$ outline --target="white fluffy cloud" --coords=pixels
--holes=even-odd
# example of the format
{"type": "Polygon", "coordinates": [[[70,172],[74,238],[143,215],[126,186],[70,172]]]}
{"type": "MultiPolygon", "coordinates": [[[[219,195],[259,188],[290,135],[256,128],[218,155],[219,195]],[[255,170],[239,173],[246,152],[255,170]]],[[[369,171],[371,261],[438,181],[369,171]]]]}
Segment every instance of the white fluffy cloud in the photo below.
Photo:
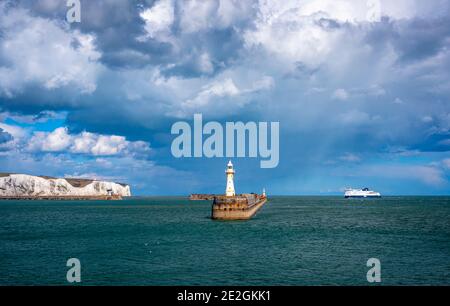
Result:
{"type": "Polygon", "coordinates": [[[241,93],[237,87],[232,79],[228,78],[226,80],[214,82],[205,86],[198,94],[195,98],[187,100],[186,103],[187,105],[202,106],[208,104],[211,99],[215,97],[219,98],[224,97],[231,97],[236,96],[241,93]]]}
{"type": "Polygon", "coordinates": [[[219,108],[226,107],[229,111],[237,107],[241,107],[250,101],[245,98],[249,95],[259,92],[269,90],[274,87],[274,79],[268,76],[265,76],[261,78],[250,82],[250,84],[243,84],[239,86],[236,83],[230,76],[222,79],[218,79],[208,84],[204,85],[201,89],[193,98],[185,100],[182,104],[180,109],[176,112],[176,116],[181,116],[190,115],[197,110],[207,111],[209,106],[210,108],[212,104],[216,109],[219,108]],[[232,103],[226,103],[226,105],[221,105],[220,99],[234,98],[232,103]]]}
{"type": "Polygon", "coordinates": [[[276,56],[278,59],[293,63],[298,62],[306,63],[309,66],[317,66],[321,64],[323,60],[333,49],[333,45],[340,40],[341,31],[327,31],[317,26],[316,23],[320,16],[314,17],[301,15],[298,10],[269,11],[266,16],[263,10],[256,22],[255,28],[247,31],[244,37],[247,48],[257,48],[262,47],[270,53],[276,56]]]}
{"type": "Polygon", "coordinates": [[[26,137],[27,133],[24,129],[18,126],[11,125],[3,123],[0,122],[0,128],[12,135],[14,138],[19,139],[26,137]]]}
{"type": "Polygon", "coordinates": [[[36,132],[29,142],[30,148],[34,149],[38,149],[42,151],[54,152],[61,151],[65,150],[71,143],[71,136],[67,132],[67,128],[58,128],[50,133],[40,132],[36,132]]]}
{"type": "Polygon", "coordinates": [[[49,90],[67,86],[71,86],[84,93],[92,93],[96,88],[96,78],[101,66],[97,62],[102,54],[96,49],[93,36],[70,30],[66,24],[40,17],[32,16],[26,9],[8,8],[3,2],[0,6],[0,31],[2,35],[0,42],[0,57],[4,64],[0,66],[0,94],[10,97],[19,92],[27,85],[37,85],[49,90]]]}
{"type": "Polygon", "coordinates": [[[441,0],[434,0],[429,3],[416,0],[401,0],[397,1],[381,0],[308,0],[304,1],[290,0],[285,1],[267,0],[260,0],[257,6],[258,14],[253,26],[244,32],[244,40],[247,48],[262,48],[286,64],[300,62],[309,67],[318,67],[331,59],[337,68],[348,61],[353,64],[356,57],[371,52],[370,47],[364,44],[364,28],[370,29],[371,22],[379,21],[381,17],[386,16],[393,20],[417,17],[436,17],[447,9],[449,4],[441,0]],[[345,50],[348,54],[341,54],[342,63],[334,57],[339,50],[345,50]],[[440,12],[434,12],[429,8],[435,8],[441,6],[440,12]],[[354,27],[359,27],[359,29],[352,29],[354,27]]]}
{"type": "Polygon", "coordinates": [[[212,1],[192,0],[187,1],[179,1],[179,5],[181,6],[180,25],[184,32],[193,32],[208,29],[218,28],[219,29],[227,27],[236,23],[248,17],[248,14],[251,7],[251,1],[227,0],[212,1]]]}
{"type": "Polygon", "coordinates": [[[148,37],[157,39],[162,41],[167,40],[167,38],[170,34],[170,27],[172,26],[175,17],[173,0],[160,0],[151,7],[141,12],[140,16],[145,22],[145,29],[147,33],[148,37]]]}
{"type": "Polygon", "coordinates": [[[9,152],[16,152],[22,145],[23,141],[29,137],[29,134],[27,130],[18,126],[11,125],[0,122],[0,131],[3,133],[7,133],[7,136],[3,138],[4,142],[0,143],[0,155],[9,152]]]}
{"type": "Polygon", "coordinates": [[[31,151],[54,152],[67,152],[77,154],[87,154],[95,156],[110,156],[122,154],[147,154],[150,150],[148,143],[141,141],[134,141],[136,142],[127,141],[125,137],[112,135],[103,135],[86,132],[83,132],[79,134],[69,134],[67,127],[60,127],[51,132],[35,132],[28,143],[27,150],[31,151]]]}

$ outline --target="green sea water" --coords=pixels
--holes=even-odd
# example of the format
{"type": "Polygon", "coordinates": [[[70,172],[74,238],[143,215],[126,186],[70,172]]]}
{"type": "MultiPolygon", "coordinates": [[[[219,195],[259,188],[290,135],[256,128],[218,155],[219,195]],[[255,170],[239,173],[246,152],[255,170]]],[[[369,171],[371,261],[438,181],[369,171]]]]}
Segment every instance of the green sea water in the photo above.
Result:
{"type": "Polygon", "coordinates": [[[81,285],[369,285],[365,276],[369,269],[366,265],[368,258],[377,258],[381,261],[381,285],[450,285],[450,197],[387,197],[380,199],[363,200],[334,197],[273,197],[254,218],[248,221],[221,222],[210,220],[211,202],[191,202],[184,198],[168,197],[146,197],[117,201],[54,202],[50,201],[0,201],[0,285],[66,285],[67,259],[74,258],[81,260],[81,285]]]}

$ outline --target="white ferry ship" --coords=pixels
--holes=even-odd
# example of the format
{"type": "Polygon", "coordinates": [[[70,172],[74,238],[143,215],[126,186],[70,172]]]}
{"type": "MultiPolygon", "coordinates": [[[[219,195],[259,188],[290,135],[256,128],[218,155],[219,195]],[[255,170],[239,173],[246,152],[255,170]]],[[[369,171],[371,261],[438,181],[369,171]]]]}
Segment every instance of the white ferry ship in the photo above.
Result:
{"type": "Polygon", "coordinates": [[[365,189],[349,189],[345,190],[345,198],[377,198],[381,197],[381,194],[378,192],[373,191],[368,188],[363,188],[365,189]]]}

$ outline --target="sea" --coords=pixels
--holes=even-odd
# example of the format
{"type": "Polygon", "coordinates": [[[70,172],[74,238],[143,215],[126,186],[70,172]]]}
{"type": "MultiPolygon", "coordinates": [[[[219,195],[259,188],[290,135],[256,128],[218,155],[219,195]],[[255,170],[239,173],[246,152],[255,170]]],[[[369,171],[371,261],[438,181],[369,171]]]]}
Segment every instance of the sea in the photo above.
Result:
{"type": "Polygon", "coordinates": [[[270,197],[268,203],[249,221],[215,221],[210,219],[211,201],[190,201],[184,197],[136,197],[121,201],[0,201],[0,285],[74,285],[67,280],[68,260],[75,257],[80,263],[81,285],[330,285],[450,285],[450,197],[384,197],[380,199],[345,199],[341,197],[281,197],[270,197]],[[373,266],[366,265],[371,257],[379,261],[380,283],[369,283],[367,276],[373,266]]]}

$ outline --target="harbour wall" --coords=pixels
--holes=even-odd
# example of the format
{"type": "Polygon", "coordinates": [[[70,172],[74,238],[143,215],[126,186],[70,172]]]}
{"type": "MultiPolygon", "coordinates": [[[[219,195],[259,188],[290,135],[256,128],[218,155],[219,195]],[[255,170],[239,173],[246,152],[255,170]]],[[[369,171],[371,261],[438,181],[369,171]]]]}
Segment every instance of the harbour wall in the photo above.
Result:
{"type": "Polygon", "coordinates": [[[218,195],[210,194],[191,194],[189,198],[190,200],[197,201],[210,200],[214,200],[214,198],[218,195]]]}
{"type": "Polygon", "coordinates": [[[214,198],[214,202],[212,208],[212,219],[229,220],[245,220],[249,219],[266,203],[267,199],[266,197],[255,194],[242,194],[234,197],[218,196],[214,198]]]}

